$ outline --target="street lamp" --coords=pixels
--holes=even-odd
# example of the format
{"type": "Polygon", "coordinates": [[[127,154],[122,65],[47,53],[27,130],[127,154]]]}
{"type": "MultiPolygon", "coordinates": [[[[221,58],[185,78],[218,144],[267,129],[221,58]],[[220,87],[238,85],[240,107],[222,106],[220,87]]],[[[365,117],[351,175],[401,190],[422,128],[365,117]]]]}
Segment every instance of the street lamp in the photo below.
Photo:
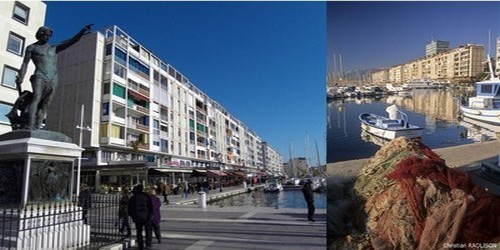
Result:
{"type": "Polygon", "coordinates": [[[222,171],[222,154],[220,153],[217,154],[217,158],[219,165],[219,191],[222,192],[223,192],[222,187],[221,177],[222,171]]]}
{"type": "MultiPolygon", "coordinates": [[[[79,147],[82,148],[82,143],[83,131],[91,131],[91,129],[89,126],[83,127],[84,111],[84,106],[82,103],[81,108],[81,116],[80,123],[79,127],[77,124],[76,128],[80,130],[79,139],[79,147]]],[[[83,151],[82,151],[79,158],[78,157],[77,174],[76,193],[77,197],[79,195],[80,191],[80,180],[81,166],[81,162],[83,151]]]]}

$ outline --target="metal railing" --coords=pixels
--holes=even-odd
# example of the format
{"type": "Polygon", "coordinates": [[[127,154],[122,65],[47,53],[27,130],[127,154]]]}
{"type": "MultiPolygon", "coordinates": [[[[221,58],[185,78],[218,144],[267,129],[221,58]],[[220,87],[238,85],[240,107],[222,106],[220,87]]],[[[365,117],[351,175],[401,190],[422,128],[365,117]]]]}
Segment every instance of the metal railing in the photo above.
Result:
{"type": "Polygon", "coordinates": [[[119,231],[121,224],[118,213],[120,194],[110,194],[106,195],[92,194],[91,205],[86,214],[87,219],[87,223],[90,227],[90,243],[85,241],[83,235],[88,234],[88,227],[83,227],[83,214],[85,214],[81,207],[77,206],[77,202],[63,202],[36,204],[31,204],[24,207],[17,205],[2,205],[0,208],[0,249],[9,249],[30,248],[33,246],[44,246],[50,248],[60,248],[61,245],[71,246],[76,249],[96,249],[102,246],[120,242],[125,238],[119,231]]]}

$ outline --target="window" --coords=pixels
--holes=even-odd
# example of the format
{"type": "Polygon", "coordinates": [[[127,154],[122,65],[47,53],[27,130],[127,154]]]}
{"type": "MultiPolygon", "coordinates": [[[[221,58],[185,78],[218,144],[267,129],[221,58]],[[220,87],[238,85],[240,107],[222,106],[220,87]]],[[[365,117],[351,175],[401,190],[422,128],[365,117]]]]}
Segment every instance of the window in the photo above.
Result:
{"type": "Polygon", "coordinates": [[[5,66],[3,70],[2,77],[2,81],[1,83],[2,85],[10,87],[15,88],[16,86],[15,80],[18,73],[18,70],[8,66],[5,66]]]}
{"type": "Polygon", "coordinates": [[[24,45],[24,38],[14,33],[10,32],[8,41],[7,46],[7,51],[9,51],[18,55],[22,55],[22,53],[24,45]]]}
{"type": "Polygon", "coordinates": [[[28,24],[29,10],[30,9],[26,6],[18,2],[16,2],[14,7],[13,14],[12,18],[24,24],[28,24]]]}
{"type": "Polygon", "coordinates": [[[114,85],[113,83],[113,95],[120,97],[125,99],[125,88],[115,83],[114,85]]]}
{"type": "Polygon", "coordinates": [[[487,84],[486,85],[482,85],[481,87],[481,91],[480,93],[484,94],[488,94],[492,93],[492,89],[493,85],[487,84]]]}
{"type": "Polygon", "coordinates": [[[10,123],[9,119],[4,115],[8,114],[11,111],[12,107],[13,106],[4,103],[0,103],[0,123],[5,124],[10,124],[10,123]]]}

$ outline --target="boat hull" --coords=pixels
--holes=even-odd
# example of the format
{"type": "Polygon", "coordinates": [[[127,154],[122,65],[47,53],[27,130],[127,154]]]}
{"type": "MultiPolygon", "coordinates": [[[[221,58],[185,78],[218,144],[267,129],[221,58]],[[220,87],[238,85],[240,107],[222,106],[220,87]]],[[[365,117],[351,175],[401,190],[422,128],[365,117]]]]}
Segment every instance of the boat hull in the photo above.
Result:
{"type": "Polygon", "coordinates": [[[500,125],[500,109],[489,109],[473,108],[467,107],[462,105],[460,108],[461,112],[462,112],[463,116],[473,119],[481,121],[498,125],[500,125]]]}
{"type": "Polygon", "coordinates": [[[417,138],[422,136],[423,128],[411,125],[407,128],[402,126],[398,126],[387,128],[380,127],[373,124],[368,121],[368,117],[378,117],[383,118],[376,115],[365,113],[360,115],[361,125],[362,129],[371,134],[385,139],[391,140],[400,137],[405,137],[410,139],[417,138]]]}

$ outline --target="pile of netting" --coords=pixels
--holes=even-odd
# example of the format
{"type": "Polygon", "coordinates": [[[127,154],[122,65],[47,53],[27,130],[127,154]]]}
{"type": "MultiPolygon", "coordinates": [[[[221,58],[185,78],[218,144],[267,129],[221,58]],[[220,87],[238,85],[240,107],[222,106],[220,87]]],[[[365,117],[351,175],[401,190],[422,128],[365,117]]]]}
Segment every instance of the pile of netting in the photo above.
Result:
{"type": "Polygon", "coordinates": [[[353,208],[360,207],[349,218],[352,230],[357,229],[358,233],[357,237],[348,236],[350,246],[354,248],[393,249],[440,249],[449,246],[458,246],[468,248],[474,244],[483,243],[500,243],[500,198],[492,195],[473,184],[467,173],[448,168],[442,159],[418,140],[409,140],[402,137],[394,140],[376,153],[361,170],[354,185],[353,196],[353,208]]]}

